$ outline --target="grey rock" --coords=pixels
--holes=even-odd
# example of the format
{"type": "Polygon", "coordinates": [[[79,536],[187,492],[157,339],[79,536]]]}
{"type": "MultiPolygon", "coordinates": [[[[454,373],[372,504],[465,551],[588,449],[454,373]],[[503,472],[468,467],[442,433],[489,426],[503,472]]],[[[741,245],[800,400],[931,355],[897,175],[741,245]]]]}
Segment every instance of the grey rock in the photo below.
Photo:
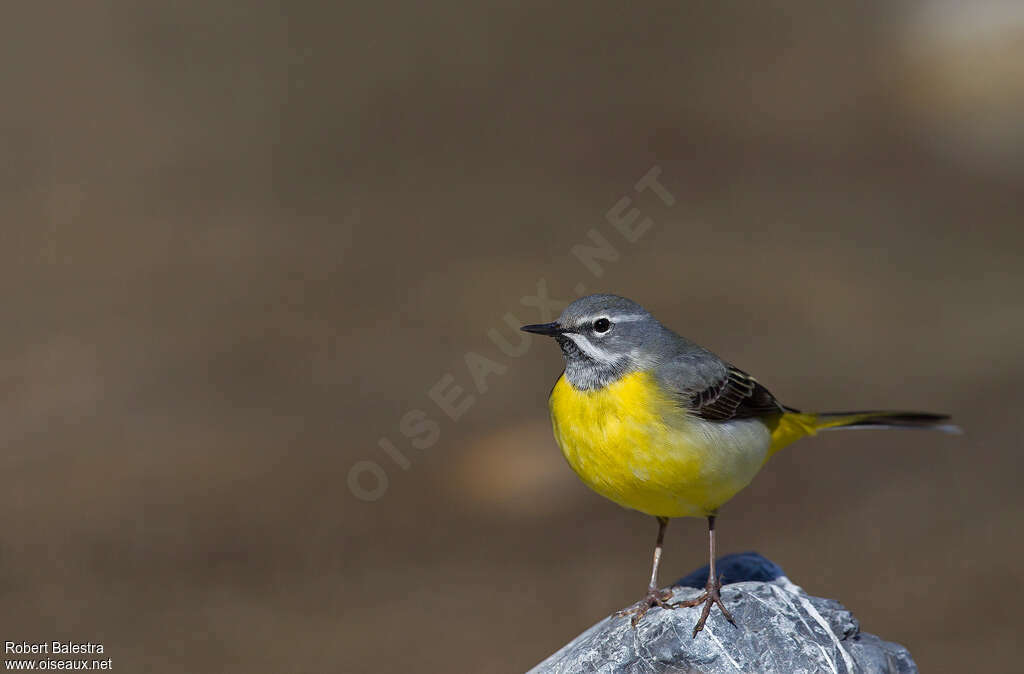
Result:
{"type": "MultiPolygon", "coordinates": [[[[651,609],[634,631],[628,618],[609,617],[599,622],[531,670],[537,673],[621,672],[636,673],[685,672],[737,672],[834,673],[868,672],[917,673],[917,667],[906,648],[860,631],[856,618],[836,600],[810,596],[784,576],[774,574],[773,580],[748,580],[726,585],[722,590],[723,600],[738,623],[734,628],[715,607],[703,631],[693,638],[692,629],[699,616],[701,608],[651,609]]],[[[782,570],[756,553],[744,553],[717,562],[734,578],[745,575],[761,578],[766,569],[782,570]]],[[[673,601],[692,599],[700,595],[701,590],[684,586],[675,587],[673,601]]],[[[700,570],[682,580],[694,581],[700,570]]]]}

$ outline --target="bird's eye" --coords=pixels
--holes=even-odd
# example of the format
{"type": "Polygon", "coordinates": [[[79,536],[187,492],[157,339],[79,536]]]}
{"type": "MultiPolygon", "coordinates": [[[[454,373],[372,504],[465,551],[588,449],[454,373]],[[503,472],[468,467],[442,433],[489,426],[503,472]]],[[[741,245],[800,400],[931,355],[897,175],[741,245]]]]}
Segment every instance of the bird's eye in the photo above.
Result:
{"type": "Polygon", "coordinates": [[[594,322],[593,327],[596,333],[605,333],[610,329],[611,325],[609,319],[605,318],[599,318],[594,322]]]}

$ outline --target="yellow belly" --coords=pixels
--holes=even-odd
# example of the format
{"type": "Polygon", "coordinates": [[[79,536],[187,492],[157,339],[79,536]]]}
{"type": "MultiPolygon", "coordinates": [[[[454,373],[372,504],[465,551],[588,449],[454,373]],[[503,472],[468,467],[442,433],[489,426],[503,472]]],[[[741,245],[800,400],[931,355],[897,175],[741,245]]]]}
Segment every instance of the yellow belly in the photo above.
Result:
{"type": "Polygon", "coordinates": [[[686,412],[672,394],[661,390],[651,375],[641,372],[628,375],[597,391],[578,391],[562,376],[556,384],[549,399],[555,438],[570,466],[590,488],[622,506],[662,517],[703,516],[711,514],[750,482],[770,455],[782,446],[813,431],[812,426],[787,419],[804,415],[787,415],[765,420],[752,419],[724,422],[708,422],[686,412]]]}

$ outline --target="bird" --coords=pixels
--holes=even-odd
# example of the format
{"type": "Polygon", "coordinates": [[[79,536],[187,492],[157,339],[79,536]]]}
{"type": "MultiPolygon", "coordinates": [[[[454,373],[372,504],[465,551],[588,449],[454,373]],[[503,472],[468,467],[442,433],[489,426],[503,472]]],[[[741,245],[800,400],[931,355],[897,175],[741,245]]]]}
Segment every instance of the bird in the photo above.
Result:
{"type": "Polygon", "coordinates": [[[754,377],[661,324],[653,315],[633,300],[610,294],[592,294],[573,301],[554,322],[521,326],[522,331],[553,337],[561,349],[566,366],[549,395],[549,409],[555,439],[570,467],[589,488],[619,505],[657,518],[658,528],[647,592],[639,602],[616,613],[618,617],[630,616],[633,629],[654,605],[664,609],[703,606],[692,638],[702,630],[715,604],[730,623],[737,624],[721,599],[721,578],[716,576],[715,522],[720,508],[751,482],[772,455],[793,442],[825,430],[915,428],[960,433],[948,415],[905,411],[874,411],[805,413],[783,404],[754,377]],[[671,603],[672,589],[659,590],[658,575],[665,533],[670,518],[705,517],[708,527],[709,568],[704,592],[695,599],[671,603]]]}

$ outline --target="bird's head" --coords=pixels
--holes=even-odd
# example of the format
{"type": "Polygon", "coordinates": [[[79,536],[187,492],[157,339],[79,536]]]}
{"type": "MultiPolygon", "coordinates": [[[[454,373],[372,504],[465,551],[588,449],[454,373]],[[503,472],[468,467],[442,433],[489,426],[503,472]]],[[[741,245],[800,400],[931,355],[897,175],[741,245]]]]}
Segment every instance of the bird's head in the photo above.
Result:
{"type": "Polygon", "coordinates": [[[566,377],[573,386],[583,391],[602,387],[628,373],[652,367],[657,363],[669,333],[653,316],[637,303],[623,297],[607,294],[595,294],[578,299],[570,304],[555,322],[523,326],[522,331],[551,336],[559,343],[566,361],[566,377]]]}

